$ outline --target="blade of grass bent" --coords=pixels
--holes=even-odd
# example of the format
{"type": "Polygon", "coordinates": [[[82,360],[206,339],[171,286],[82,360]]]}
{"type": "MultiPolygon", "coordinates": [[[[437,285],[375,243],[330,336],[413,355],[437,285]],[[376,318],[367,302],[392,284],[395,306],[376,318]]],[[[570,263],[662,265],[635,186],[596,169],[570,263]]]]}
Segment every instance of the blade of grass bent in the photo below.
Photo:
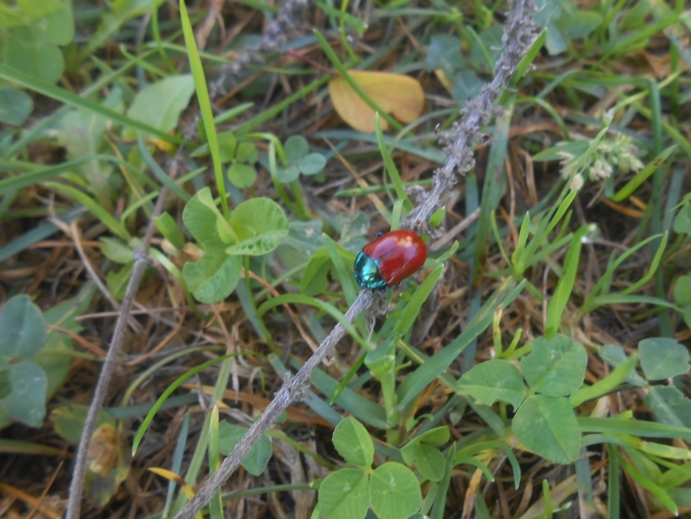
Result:
{"type": "Polygon", "coordinates": [[[332,316],[335,319],[340,322],[356,341],[364,348],[370,350],[371,346],[368,341],[361,336],[351,322],[346,319],[344,314],[339,311],[336,307],[322,300],[313,297],[300,294],[284,294],[265,301],[258,309],[257,313],[260,318],[269,310],[280,305],[292,303],[303,304],[316,307],[332,316]]]}
{"type": "Polygon", "coordinates": [[[221,356],[201,364],[192,368],[176,379],[164,392],[158,399],[141,424],[133,440],[132,449],[132,455],[135,455],[138,447],[145,433],[157,412],[168,397],[181,385],[189,378],[210,366],[211,366],[230,358],[245,353],[239,352],[221,356]]]}
{"type": "Polygon", "coordinates": [[[73,187],[55,182],[45,182],[46,187],[59,191],[73,199],[85,207],[105,225],[110,231],[126,241],[132,237],[123,224],[116,219],[105,209],[89,196],[85,193],[73,187]]]}

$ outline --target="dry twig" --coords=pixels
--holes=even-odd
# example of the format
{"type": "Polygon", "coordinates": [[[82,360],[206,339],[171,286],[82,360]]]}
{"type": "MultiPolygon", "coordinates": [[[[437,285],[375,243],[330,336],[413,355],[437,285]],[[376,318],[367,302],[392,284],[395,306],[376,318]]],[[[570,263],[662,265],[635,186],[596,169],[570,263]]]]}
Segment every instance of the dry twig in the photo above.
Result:
{"type": "MultiPolygon", "coordinates": [[[[505,49],[495,68],[495,77],[461,112],[460,121],[454,124],[450,131],[440,138],[447,156],[446,164],[435,172],[432,189],[424,195],[423,201],[402,222],[402,227],[417,230],[425,229],[429,219],[439,206],[441,196],[455,181],[456,172],[465,173],[474,166],[472,147],[483,139],[482,128],[502,110],[495,104],[516,68],[535,40],[536,30],[531,18],[535,8],[532,0],[515,0],[509,14],[503,37],[505,49]]],[[[211,499],[237,468],[244,458],[282,411],[292,403],[304,399],[308,390],[311,373],[341,338],[345,333],[344,327],[339,323],[293,378],[287,378],[271,403],[258,421],[254,423],[232,452],[223,462],[217,472],[206,481],[189,503],[176,515],[174,519],[192,519],[211,499]]],[[[370,291],[362,290],[345,316],[351,322],[363,311],[369,308],[377,296],[370,291]]],[[[306,5],[308,0],[288,0],[288,4],[306,5]]],[[[246,54],[247,62],[252,60],[251,54],[246,54]]]]}
{"type": "Polygon", "coordinates": [[[252,63],[263,63],[267,55],[276,54],[281,46],[288,42],[288,34],[299,32],[300,21],[304,19],[310,0],[287,0],[274,20],[269,23],[265,34],[257,44],[249,47],[229,64],[222,67],[218,80],[211,84],[210,91],[210,98],[215,99],[225,94],[225,83],[230,80],[235,81],[247,68],[252,63]]]}
{"type": "MultiPolygon", "coordinates": [[[[135,252],[135,260],[133,270],[120,309],[111,341],[94,393],[92,401],[87,415],[77,451],[70,487],[66,515],[66,519],[78,519],[80,515],[81,502],[88,452],[98,416],[102,408],[125,334],[126,327],[141,278],[150,261],[147,253],[155,230],[154,218],[162,213],[168,191],[164,186],[161,190],[151,218],[146,230],[141,249],[135,252]]],[[[175,178],[175,165],[170,177],[175,178]]],[[[178,156],[182,153],[179,148],[178,156]]]]}
{"type": "MultiPolygon", "coordinates": [[[[192,519],[208,503],[218,490],[239,466],[241,462],[266,431],[275,421],[283,410],[287,408],[291,403],[303,400],[307,395],[310,387],[309,379],[313,371],[326,357],[331,350],[345,334],[345,328],[339,323],[333,329],[317,350],[307,361],[294,377],[287,376],[283,385],[259,419],[254,423],[236,446],[231,454],[225,458],[218,471],[206,481],[193,498],[175,517],[175,519],[192,519]]],[[[368,308],[377,296],[371,291],[363,290],[345,315],[346,319],[351,322],[362,312],[368,308]]]]}
{"type": "Polygon", "coordinates": [[[444,166],[436,170],[431,189],[425,196],[424,200],[402,220],[400,227],[418,231],[425,230],[430,217],[438,209],[441,197],[446,190],[455,183],[456,173],[464,174],[474,166],[473,147],[487,138],[482,129],[496,116],[502,113],[503,109],[495,104],[506,87],[517,66],[535,41],[536,36],[536,27],[532,21],[535,8],[533,0],[514,0],[508,17],[503,36],[504,51],[495,66],[495,76],[492,82],[484,86],[476,97],[470,100],[461,111],[459,120],[454,123],[449,131],[440,135],[440,142],[447,157],[444,166]]]}

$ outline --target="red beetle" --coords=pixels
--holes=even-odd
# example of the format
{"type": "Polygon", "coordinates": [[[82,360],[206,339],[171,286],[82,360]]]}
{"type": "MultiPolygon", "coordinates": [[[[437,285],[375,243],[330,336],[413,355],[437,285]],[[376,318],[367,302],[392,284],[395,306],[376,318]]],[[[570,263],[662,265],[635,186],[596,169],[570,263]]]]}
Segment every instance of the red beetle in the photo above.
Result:
{"type": "Polygon", "coordinates": [[[405,230],[395,230],[382,235],[366,245],[358,255],[355,261],[355,278],[360,286],[372,290],[382,290],[389,286],[397,284],[414,273],[423,266],[427,257],[427,246],[417,233],[405,230]]]}

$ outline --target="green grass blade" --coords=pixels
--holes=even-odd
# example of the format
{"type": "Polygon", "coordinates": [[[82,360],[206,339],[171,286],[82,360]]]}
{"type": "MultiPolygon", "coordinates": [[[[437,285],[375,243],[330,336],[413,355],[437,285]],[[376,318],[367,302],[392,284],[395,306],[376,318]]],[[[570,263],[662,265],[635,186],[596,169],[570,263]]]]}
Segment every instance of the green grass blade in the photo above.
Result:
{"type": "Polygon", "coordinates": [[[359,288],[356,283],[354,278],[346,267],[343,258],[336,248],[337,246],[334,242],[325,232],[323,235],[324,243],[332,263],[334,272],[342,287],[348,305],[352,305],[356,298],[359,292],[359,288]]]}
{"type": "Polygon", "coordinates": [[[396,230],[400,228],[400,223],[403,210],[403,205],[404,207],[405,200],[399,199],[394,202],[391,214],[391,220],[390,222],[391,230],[396,230]]]}
{"type": "Polygon", "coordinates": [[[649,281],[655,274],[659,266],[669,238],[669,233],[666,231],[663,237],[647,272],[642,278],[621,292],[622,296],[634,292],[649,281]]]}
{"type": "Polygon", "coordinates": [[[390,177],[397,195],[398,199],[403,200],[406,212],[410,211],[413,207],[408,197],[398,170],[392,158],[390,151],[385,143],[380,121],[380,116],[379,112],[375,112],[375,116],[374,120],[377,143],[387,171],[390,177]]]}
{"type": "Polygon", "coordinates": [[[45,182],[46,187],[57,190],[70,197],[80,204],[88,209],[95,216],[113,233],[126,241],[132,237],[123,224],[116,219],[105,209],[97,202],[85,193],[73,187],[55,182],[45,182]]]}
{"type": "Polygon", "coordinates": [[[517,457],[509,446],[499,441],[486,441],[474,443],[457,451],[457,457],[468,457],[473,456],[487,449],[493,449],[502,450],[506,455],[512,467],[513,471],[515,489],[518,489],[520,485],[521,473],[520,463],[518,461],[517,457]]]}
{"type": "Polygon", "coordinates": [[[214,124],[221,124],[238,116],[245,112],[254,106],[254,102],[247,102],[231,108],[225,111],[214,117],[214,124]]]}
{"type": "Polygon", "coordinates": [[[60,456],[64,454],[62,450],[52,447],[30,442],[1,438],[0,439],[0,453],[11,454],[37,455],[44,456],[60,456]]]}
{"type": "Polygon", "coordinates": [[[547,314],[545,330],[545,336],[548,340],[557,333],[562,320],[562,316],[572,292],[578,271],[579,260],[582,247],[582,239],[590,230],[590,225],[584,225],[573,236],[565,257],[563,271],[547,309],[547,314]]]}
{"type": "Polygon", "coordinates": [[[180,17],[191,70],[202,117],[212,159],[217,187],[221,201],[224,218],[229,219],[229,209],[224,177],[220,157],[220,153],[213,115],[204,72],[197,47],[195,38],[184,0],[180,0],[180,17]]]}
{"type": "Polygon", "coordinates": [[[443,271],[444,265],[440,264],[434,269],[420,285],[413,294],[400,315],[394,328],[393,335],[397,337],[401,337],[407,333],[414,323],[419,313],[422,306],[427,299],[440,277],[443,271]]]}
{"type": "Polygon", "coordinates": [[[161,168],[151,155],[148,150],[142,138],[138,137],[138,143],[140,152],[145,162],[149,167],[156,178],[175,195],[183,201],[187,202],[193,197],[174,182],[161,168]]]}
{"type": "Polygon", "coordinates": [[[316,28],[312,30],[327,57],[334,67],[353,90],[375,113],[379,113],[395,131],[399,132],[403,129],[403,125],[386,112],[381,109],[349,74],[347,69],[341,62],[325,38],[316,28]]]}
{"type": "Polygon", "coordinates": [[[553,519],[553,507],[550,489],[549,483],[547,479],[543,479],[542,484],[544,507],[545,511],[543,515],[543,519],[553,519]]]}
{"type": "Polygon", "coordinates": [[[135,455],[142,438],[156,414],[168,397],[187,380],[208,367],[216,364],[232,357],[242,354],[247,354],[247,352],[238,352],[221,356],[203,363],[190,369],[172,383],[157,400],[156,402],[142,422],[133,440],[132,455],[135,455]]]}
{"type": "Polygon", "coordinates": [[[523,256],[527,243],[528,237],[529,239],[531,220],[530,211],[527,211],[523,219],[519,232],[518,242],[514,251],[511,257],[511,264],[513,264],[516,269],[516,274],[522,275],[522,271],[517,269],[518,262],[523,256]]]}
{"type": "Polygon", "coordinates": [[[615,202],[621,202],[627,198],[644,182],[664,164],[664,162],[678,149],[676,144],[667,148],[650,162],[633,178],[616,193],[610,198],[615,202]]]}
{"type": "MultiPolygon", "coordinates": [[[[46,239],[60,230],[52,223],[45,223],[36,227],[17,238],[0,247],[0,262],[4,261],[9,258],[18,254],[32,245],[46,239]]],[[[59,218],[64,222],[68,223],[82,216],[87,211],[82,206],[69,211],[59,218]]]]}
{"type": "Polygon", "coordinates": [[[593,309],[593,301],[598,296],[601,291],[608,292],[604,289],[609,286],[612,277],[617,268],[631,255],[651,241],[661,237],[661,235],[653,235],[638,243],[626,251],[619,257],[615,260],[611,262],[611,256],[606,270],[590,292],[583,304],[579,316],[584,315],[593,309]]]}
{"type": "Polygon", "coordinates": [[[336,307],[324,301],[308,296],[300,294],[284,294],[265,301],[257,310],[257,314],[261,318],[268,310],[284,304],[303,304],[315,307],[327,313],[343,325],[344,327],[360,345],[368,350],[373,348],[368,341],[359,334],[351,322],[346,319],[344,314],[339,311],[336,307]]]}
{"type": "Polygon", "coordinates": [[[619,457],[617,456],[616,447],[613,445],[607,445],[607,449],[609,461],[608,474],[608,504],[607,502],[608,513],[607,517],[610,519],[619,519],[620,515],[620,497],[621,493],[620,482],[619,457]]]}
{"type": "MultiPolygon", "coordinates": [[[[217,471],[220,466],[219,439],[219,415],[218,406],[214,405],[212,409],[209,430],[208,458],[209,468],[209,476],[211,476],[217,471]]],[[[223,508],[220,487],[209,503],[210,519],[223,519],[223,508]]]]}
{"type": "MultiPolygon", "coordinates": [[[[303,402],[318,415],[335,426],[344,418],[328,404],[311,391],[308,391],[308,396],[303,402]]],[[[278,375],[282,378],[288,373],[288,370],[278,355],[272,353],[267,356],[267,359],[278,375]]]]}
{"type": "Polygon", "coordinates": [[[652,480],[639,471],[634,465],[621,456],[620,461],[624,468],[639,485],[649,491],[654,496],[667,508],[672,512],[674,516],[678,516],[679,512],[677,507],[673,500],[667,491],[658,485],[652,480]]]}
{"type": "Polygon", "coordinates": [[[492,482],[496,481],[492,473],[489,469],[484,463],[477,459],[472,457],[460,457],[457,455],[455,459],[455,465],[462,465],[464,464],[473,466],[480,469],[486,477],[488,481],[492,482]]]}
{"type": "MultiPolygon", "coordinates": [[[[475,255],[472,267],[472,274],[473,284],[477,285],[479,277],[484,274],[486,259],[492,238],[491,215],[497,208],[500,202],[505,184],[504,166],[508,147],[508,139],[511,117],[515,105],[511,103],[501,117],[497,118],[494,132],[484,181],[480,206],[480,215],[478,219],[475,240],[475,255]]],[[[475,355],[470,351],[471,356],[475,355]]]]}
{"type": "Polygon", "coordinates": [[[399,409],[403,409],[406,405],[419,395],[422,390],[437,377],[443,374],[460,353],[490,325],[497,306],[502,303],[505,308],[515,299],[524,287],[524,281],[517,285],[511,280],[506,280],[502,286],[485,304],[466,327],[461,335],[419,367],[400,384],[397,392],[399,409]]]}
{"type": "Polygon", "coordinates": [[[663,299],[650,296],[611,294],[613,295],[602,296],[594,298],[592,307],[597,307],[610,304],[636,304],[643,303],[671,309],[681,313],[684,311],[681,308],[663,299]]]}
{"type": "MultiPolygon", "coordinates": [[[[349,388],[345,388],[339,397],[336,399],[335,404],[361,421],[382,430],[390,429],[392,425],[386,419],[386,414],[384,408],[380,405],[362,396],[349,388]]],[[[333,393],[338,385],[338,382],[321,369],[315,369],[312,374],[310,380],[319,391],[325,395],[329,395],[333,393]]]]}
{"type": "Polygon", "coordinates": [[[643,437],[666,438],[680,438],[690,442],[691,438],[691,428],[668,425],[662,423],[631,419],[615,418],[607,418],[577,417],[579,427],[584,434],[589,432],[614,435],[618,434],[633,435],[643,437]]]}
{"type": "MultiPolygon", "coordinates": [[[[171,471],[177,474],[180,474],[187,441],[191,414],[187,412],[183,420],[178,437],[178,440],[173,454],[173,458],[171,466],[171,471]]],[[[177,484],[173,480],[169,481],[164,508],[162,513],[162,517],[167,517],[173,501],[174,493],[177,484]]]]}
{"type": "Polygon", "coordinates": [[[528,52],[522,58],[509,81],[509,87],[512,88],[516,86],[520,80],[528,70],[537,55],[540,51],[547,37],[547,30],[543,29],[538,36],[528,52]]]}
{"type": "Polygon", "coordinates": [[[619,385],[625,381],[628,376],[635,368],[638,362],[638,355],[634,352],[622,363],[613,370],[609,375],[590,386],[586,386],[582,387],[569,396],[569,403],[574,408],[589,400],[593,400],[614,391],[619,385]]]}
{"type": "Polygon", "coordinates": [[[368,27],[366,23],[358,18],[346,12],[334,8],[327,4],[317,0],[314,4],[327,14],[334,17],[347,24],[353,27],[358,33],[362,34],[368,27]]]}
{"type": "Polygon", "coordinates": [[[177,280],[181,287],[186,300],[191,309],[199,318],[203,319],[203,315],[196,305],[196,302],[188,288],[185,279],[180,270],[167,256],[152,246],[149,250],[149,254],[154,258],[177,280]]]}
{"type": "Polygon", "coordinates": [[[439,483],[439,488],[430,515],[430,519],[443,519],[445,510],[447,495],[453,471],[454,462],[456,455],[456,443],[453,443],[447,454],[445,469],[442,479],[439,483]]]}
{"type": "Polygon", "coordinates": [[[66,104],[100,115],[129,127],[135,128],[155,135],[163,141],[187,146],[191,144],[183,139],[165,132],[105,107],[97,102],[46,82],[40,79],[7,66],[0,63],[0,78],[12,82],[66,104]]]}
{"type": "Polygon", "coordinates": [[[0,180],[0,195],[5,195],[9,192],[15,191],[50,179],[54,177],[75,169],[76,168],[95,159],[97,156],[88,156],[57,165],[43,168],[39,167],[28,172],[0,180]]]}
{"type": "Polygon", "coordinates": [[[322,86],[328,82],[330,78],[329,76],[323,76],[302,88],[252,119],[243,123],[233,131],[238,136],[243,135],[251,131],[257,127],[272,119],[282,112],[288,107],[311,92],[322,86]]]}
{"type": "Polygon", "coordinates": [[[329,404],[333,405],[343,392],[349,384],[352,379],[364,363],[367,354],[363,352],[358,359],[351,367],[341,381],[336,387],[331,395],[329,404]]]}
{"type": "Polygon", "coordinates": [[[545,110],[553,119],[562,132],[563,136],[566,141],[571,141],[570,133],[563,119],[555,109],[545,100],[539,97],[526,97],[519,100],[516,102],[521,104],[528,103],[535,103],[545,110]]]}
{"type": "MultiPolygon", "coordinates": [[[[408,152],[414,155],[438,164],[444,164],[445,157],[441,150],[425,147],[412,143],[410,139],[404,139],[400,140],[395,136],[384,135],[384,141],[387,146],[392,146],[394,150],[400,150],[408,152]]],[[[324,130],[314,134],[314,138],[352,140],[357,140],[377,144],[377,136],[372,134],[350,130],[324,130]]]]}

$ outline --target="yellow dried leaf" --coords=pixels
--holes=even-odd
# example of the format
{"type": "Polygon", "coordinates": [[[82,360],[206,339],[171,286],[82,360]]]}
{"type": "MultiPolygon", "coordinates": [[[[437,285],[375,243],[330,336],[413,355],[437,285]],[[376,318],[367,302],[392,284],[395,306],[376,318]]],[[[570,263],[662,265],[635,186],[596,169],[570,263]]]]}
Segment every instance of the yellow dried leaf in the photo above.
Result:
{"type": "Polygon", "coordinates": [[[153,138],[148,141],[148,143],[153,145],[160,150],[168,153],[172,153],[176,149],[176,145],[172,144],[172,143],[161,140],[162,139],[153,138]]]}
{"type": "Polygon", "coordinates": [[[89,470],[106,478],[108,474],[116,466],[119,460],[119,455],[118,450],[120,439],[118,433],[112,425],[107,424],[103,424],[94,431],[87,455],[87,463],[89,470]]]}
{"type": "MultiPolygon", "coordinates": [[[[191,499],[195,496],[195,492],[192,488],[181,476],[174,472],[163,468],[156,467],[152,467],[148,469],[154,473],[170,481],[173,481],[179,485],[180,485],[187,498],[191,499]]],[[[204,519],[201,512],[196,515],[196,519],[204,519]]]]}
{"type": "Polygon", "coordinates": [[[105,506],[116,492],[121,483],[127,478],[130,468],[126,453],[122,446],[120,435],[111,423],[103,423],[93,433],[87,456],[87,469],[85,473],[84,489],[87,500],[93,505],[97,507],[105,506]]]}
{"type": "MultiPolygon", "coordinates": [[[[411,123],[420,117],[424,107],[424,92],[419,82],[414,78],[404,75],[381,72],[360,71],[350,70],[349,74],[368,96],[384,111],[391,114],[398,120],[404,123],[411,123]]],[[[329,91],[335,110],[344,121],[353,128],[360,131],[370,133],[374,133],[374,111],[358,95],[342,77],[336,75],[329,83],[329,91]]],[[[388,128],[386,121],[381,119],[382,131],[388,128]]]]}

